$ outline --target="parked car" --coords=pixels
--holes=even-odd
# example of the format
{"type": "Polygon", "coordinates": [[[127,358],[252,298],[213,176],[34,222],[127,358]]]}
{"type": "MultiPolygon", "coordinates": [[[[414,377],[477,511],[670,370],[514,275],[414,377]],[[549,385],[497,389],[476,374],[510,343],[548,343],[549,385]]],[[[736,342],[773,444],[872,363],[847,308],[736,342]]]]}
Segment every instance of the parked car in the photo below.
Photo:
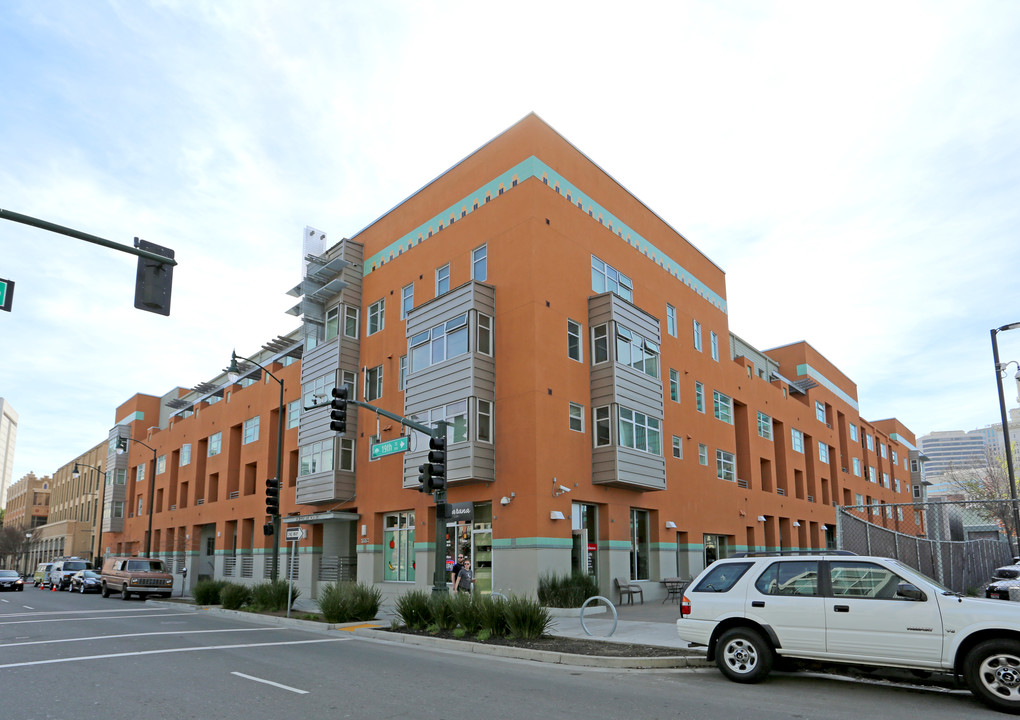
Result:
{"type": "Polygon", "coordinates": [[[91,569],[91,563],[79,557],[71,557],[69,558],[59,558],[55,559],[49,572],[51,587],[56,590],[69,590],[71,577],[76,572],[87,569],[91,569]]]}
{"type": "Polygon", "coordinates": [[[149,595],[166,598],[171,596],[174,578],[168,573],[162,560],[140,557],[110,557],[105,560],[101,575],[101,594],[105,598],[116,592],[121,593],[122,599],[127,600],[132,594],[142,597],[149,595]]]}
{"type": "Polygon", "coordinates": [[[34,586],[38,588],[44,588],[48,586],[50,582],[49,573],[53,564],[52,562],[45,562],[43,563],[39,563],[34,574],[34,586]]]}
{"type": "Polygon", "coordinates": [[[0,591],[23,591],[24,587],[24,582],[20,574],[14,570],[0,570],[0,591]]]}
{"type": "Polygon", "coordinates": [[[985,587],[985,597],[993,599],[1010,600],[1009,591],[1011,587],[1020,587],[1020,564],[1015,564],[998,568],[994,571],[992,581],[985,587]]]}
{"type": "Polygon", "coordinates": [[[1020,605],[962,596],[898,561],[884,557],[825,554],[792,556],[773,553],[718,560],[703,571],[685,591],[676,630],[682,639],[708,648],[708,655],[728,679],[745,684],[764,680],[778,657],[948,673],[964,677],[971,691],[982,701],[999,710],[1020,714],[1020,605]]]}
{"type": "Polygon", "coordinates": [[[71,592],[77,591],[83,594],[87,592],[101,592],[101,575],[91,570],[81,570],[71,576],[70,587],[71,592]]]}

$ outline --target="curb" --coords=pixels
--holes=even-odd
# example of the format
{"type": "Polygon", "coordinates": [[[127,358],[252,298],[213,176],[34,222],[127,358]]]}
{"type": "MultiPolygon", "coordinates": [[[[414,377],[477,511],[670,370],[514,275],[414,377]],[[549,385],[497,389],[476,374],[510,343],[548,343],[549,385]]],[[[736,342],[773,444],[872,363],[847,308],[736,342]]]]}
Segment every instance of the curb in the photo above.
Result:
{"type": "Polygon", "coordinates": [[[381,626],[362,622],[332,624],[225,609],[214,606],[198,606],[190,603],[168,602],[149,600],[145,603],[165,608],[183,609],[191,612],[212,614],[260,624],[290,627],[319,632],[344,631],[356,636],[381,642],[437,648],[458,652],[573,666],[624,669],[666,669],[714,667],[704,656],[679,654],[675,656],[645,657],[590,656],[489,644],[467,641],[407,634],[377,629],[381,626]]]}

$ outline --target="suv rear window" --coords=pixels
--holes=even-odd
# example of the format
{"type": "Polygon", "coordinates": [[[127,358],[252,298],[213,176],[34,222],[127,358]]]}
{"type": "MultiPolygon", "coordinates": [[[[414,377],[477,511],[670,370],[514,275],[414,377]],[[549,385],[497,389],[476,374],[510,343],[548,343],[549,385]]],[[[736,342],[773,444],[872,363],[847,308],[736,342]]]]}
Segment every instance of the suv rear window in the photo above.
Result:
{"type": "Polygon", "coordinates": [[[710,569],[694,588],[694,592],[728,592],[733,586],[753,564],[749,562],[731,562],[729,563],[718,563],[710,569]]]}
{"type": "Polygon", "coordinates": [[[81,570],[87,569],[90,565],[84,561],[68,561],[63,563],[63,570],[75,572],[81,570]]]}

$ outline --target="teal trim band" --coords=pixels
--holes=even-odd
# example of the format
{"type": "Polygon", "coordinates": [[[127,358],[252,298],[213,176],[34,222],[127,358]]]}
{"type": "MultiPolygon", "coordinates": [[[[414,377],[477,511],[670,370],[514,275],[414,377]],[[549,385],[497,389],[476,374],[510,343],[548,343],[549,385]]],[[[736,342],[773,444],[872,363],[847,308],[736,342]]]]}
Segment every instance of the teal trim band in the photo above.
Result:
{"type": "Polygon", "coordinates": [[[916,452],[917,448],[902,436],[897,433],[892,433],[889,437],[910,450],[915,450],[916,452]]]}
{"type": "Polygon", "coordinates": [[[815,380],[838,396],[851,406],[854,410],[859,412],[858,402],[829,380],[821,373],[808,364],[799,364],[797,367],[797,375],[810,377],[815,380]]]}
{"type": "Polygon", "coordinates": [[[445,228],[464,218],[491,200],[530,178],[536,178],[566,199],[574,206],[616,234],[621,239],[724,313],[728,313],[726,300],[678,263],[536,157],[532,156],[490,181],[453,205],[442,211],[365,260],[363,266],[363,277],[368,275],[415,246],[431,238],[445,228]]]}
{"type": "Polygon", "coordinates": [[[656,543],[652,543],[650,548],[654,551],[658,551],[661,552],[665,551],[674,552],[677,550],[677,543],[661,542],[656,543]]]}
{"type": "Polygon", "coordinates": [[[572,548],[572,539],[568,538],[534,537],[526,537],[528,538],[493,539],[493,547],[503,550],[510,549],[568,549],[572,548]]]}
{"type": "Polygon", "coordinates": [[[599,543],[599,550],[603,549],[615,551],[629,551],[631,548],[631,544],[629,541],[617,540],[610,540],[608,541],[603,541],[599,543]]]}

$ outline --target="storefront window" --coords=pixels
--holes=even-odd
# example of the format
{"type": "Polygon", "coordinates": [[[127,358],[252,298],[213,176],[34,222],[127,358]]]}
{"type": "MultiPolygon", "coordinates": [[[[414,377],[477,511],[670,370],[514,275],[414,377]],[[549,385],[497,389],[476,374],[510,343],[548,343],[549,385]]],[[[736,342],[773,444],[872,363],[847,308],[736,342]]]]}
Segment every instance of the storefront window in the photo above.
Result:
{"type": "Polygon", "coordinates": [[[384,517],[384,580],[413,582],[415,578],[414,537],[415,532],[414,523],[414,513],[412,511],[389,514],[384,517]]]}

